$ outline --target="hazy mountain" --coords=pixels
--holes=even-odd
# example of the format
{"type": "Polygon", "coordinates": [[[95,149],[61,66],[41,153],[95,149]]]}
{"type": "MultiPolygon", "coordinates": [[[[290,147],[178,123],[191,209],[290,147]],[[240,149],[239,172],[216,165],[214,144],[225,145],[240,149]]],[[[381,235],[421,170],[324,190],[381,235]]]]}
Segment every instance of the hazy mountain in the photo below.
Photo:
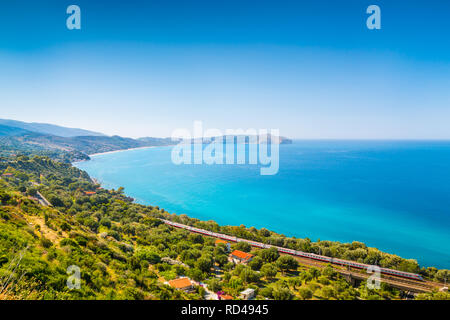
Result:
{"type": "Polygon", "coordinates": [[[30,133],[30,131],[25,130],[21,128],[13,127],[0,124],[0,136],[13,136],[22,135],[28,133],[30,133]]]}
{"type": "Polygon", "coordinates": [[[233,141],[233,143],[244,143],[248,144],[249,143],[268,144],[272,143],[277,144],[291,144],[293,141],[285,137],[279,136],[275,136],[268,134],[264,135],[253,135],[255,136],[247,135],[226,135],[217,137],[213,137],[197,139],[190,140],[195,143],[211,143],[216,139],[220,138],[224,144],[229,141],[233,141]]]}
{"type": "MultiPolygon", "coordinates": [[[[153,146],[164,146],[177,144],[180,141],[174,141],[170,138],[143,137],[138,139],[126,138],[118,136],[107,136],[100,133],[79,129],[67,128],[55,125],[38,123],[28,123],[12,120],[0,120],[0,155],[10,155],[19,152],[25,154],[34,154],[49,155],[55,158],[65,161],[83,160],[88,159],[90,154],[121,150],[135,148],[153,146]]],[[[270,135],[257,136],[257,143],[273,143],[282,144],[291,143],[292,141],[283,137],[274,137],[270,135]]],[[[247,136],[243,136],[244,143],[253,143],[254,140],[247,136]]],[[[210,138],[205,138],[202,143],[209,143],[214,139],[210,138]]],[[[195,138],[191,142],[197,142],[195,138]]],[[[225,142],[227,137],[223,137],[225,142]]],[[[238,140],[236,135],[234,139],[238,140]]]]}
{"type": "Polygon", "coordinates": [[[33,132],[58,136],[63,137],[89,136],[105,136],[104,134],[97,132],[82,129],[74,128],[69,128],[51,124],[41,123],[29,123],[20,121],[12,120],[0,119],[0,125],[22,129],[33,132]]]}
{"type": "Polygon", "coordinates": [[[142,141],[130,138],[125,138],[117,136],[89,136],[63,137],[51,135],[46,135],[38,133],[26,133],[26,134],[2,137],[0,137],[0,146],[15,146],[16,148],[20,146],[20,149],[37,148],[51,150],[58,150],[66,152],[80,152],[87,155],[91,154],[149,146],[162,146],[172,144],[170,139],[154,138],[142,141]]]}
{"type": "Polygon", "coordinates": [[[145,143],[146,143],[157,146],[158,145],[168,145],[175,144],[180,140],[174,139],[176,140],[172,140],[172,138],[164,138],[146,137],[142,137],[135,140],[145,143]]]}

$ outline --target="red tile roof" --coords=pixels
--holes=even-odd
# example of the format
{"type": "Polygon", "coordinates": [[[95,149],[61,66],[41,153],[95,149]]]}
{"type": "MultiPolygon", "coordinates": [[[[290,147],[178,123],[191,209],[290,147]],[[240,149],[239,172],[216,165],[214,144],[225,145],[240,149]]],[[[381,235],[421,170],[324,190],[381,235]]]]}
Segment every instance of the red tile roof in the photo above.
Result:
{"type": "Polygon", "coordinates": [[[215,241],[215,245],[216,244],[222,243],[227,244],[228,242],[222,239],[218,239],[215,241]]]}
{"type": "Polygon", "coordinates": [[[242,260],[248,260],[252,258],[253,256],[253,255],[239,250],[235,250],[230,254],[233,256],[238,258],[242,260]]]}
{"type": "Polygon", "coordinates": [[[192,286],[192,284],[190,280],[188,278],[184,277],[185,278],[180,278],[173,280],[169,281],[169,285],[177,289],[182,289],[187,288],[191,286],[192,286]]]}

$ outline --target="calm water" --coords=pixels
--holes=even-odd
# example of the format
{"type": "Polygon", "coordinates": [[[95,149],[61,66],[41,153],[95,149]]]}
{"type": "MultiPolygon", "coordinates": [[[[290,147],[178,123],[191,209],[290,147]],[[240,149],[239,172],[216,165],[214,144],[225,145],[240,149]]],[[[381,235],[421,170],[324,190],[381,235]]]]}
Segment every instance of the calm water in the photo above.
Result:
{"type": "Polygon", "coordinates": [[[314,240],[361,241],[385,251],[407,258],[416,258],[421,265],[450,268],[450,142],[366,142],[344,141],[297,141],[291,145],[280,145],[280,170],[276,176],[261,176],[256,165],[174,165],[171,161],[171,148],[167,147],[133,150],[95,156],[91,161],[76,163],[77,167],[86,171],[109,188],[125,187],[125,192],[143,204],[157,205],[171,212],[187,215],[205,220],[214,220],[221,224],[254,226],[258,228],[264,227],[291,236],[308,237],[314,240]]]}

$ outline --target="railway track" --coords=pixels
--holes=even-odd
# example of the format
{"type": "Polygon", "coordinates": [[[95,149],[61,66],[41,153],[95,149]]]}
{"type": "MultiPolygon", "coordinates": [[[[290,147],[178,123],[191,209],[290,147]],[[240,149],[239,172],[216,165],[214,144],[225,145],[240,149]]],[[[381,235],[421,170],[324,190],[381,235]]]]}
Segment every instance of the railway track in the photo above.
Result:
{"type": "MultiPolygon", "coordinates": [[[[380,281],[388,284],[398,289],[410,291],[418,293],[425,292],[429,292],[436,288],[436,284],[428,282],[423,282],[395,277],[387,275],[382,275],[380,281]]],[[[353,278],[361,281],[366,280],[372,275],[365,273],[361,272],[362,270],[357,269],[352,270],[348,270],[344,267],[335,265],[334,268],[337,272],[348,279],[353,278]]],[[[315,261],[309,261],[305,258],[295,257],[299,262],[300,265],[308,267],[325,268],[328,264],[315,261]]]]}
{"type": "MultiPolygon", "coordinates": [[[[249,240],[226,235],[174,222],[167,220],[161,219],[165,224],[197,233],[234,242],[246,242],[255,247],[262,248],[266,248],[275,247],[280,253],[292,255],[301,263],[307,265],[322,268],[329,264],[334,264],[336,270],[342,274],[348,276],[361,280],[369,278],[372,274],[361,272],[371,266],[360,263],[318,255],[270,245],[249,240]]],[[[405,290],[409,290],[415,292],[426,292],[439,287],[439,284],[424,281],[420,275],[385,268],[381,268],[381,281],[385,282],[395,287],[405,290]]]]}

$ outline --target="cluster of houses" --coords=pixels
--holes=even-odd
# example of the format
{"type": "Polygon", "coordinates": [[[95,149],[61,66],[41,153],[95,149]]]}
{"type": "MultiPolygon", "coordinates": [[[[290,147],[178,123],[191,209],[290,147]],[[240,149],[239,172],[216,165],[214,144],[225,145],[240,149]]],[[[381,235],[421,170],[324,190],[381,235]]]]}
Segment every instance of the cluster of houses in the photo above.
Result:
{"type": "MultiPolygon", "coordinates": [[[[187,277],[183,277],[168,281],[169,285],[174,288],[180,290],[190,293],[195,291],[195,287],[193,282],[187,277]]],[[[254,256],[252,254],[248,253],[238,250],[234,250],[228,255],[228,260],[236,264],[246,264],[250,262],[254,256]]],[[[248,288],[240,293],[239,298],[245,300],[253,299],[255,296],[255,289],[248,288]]],[[[217,292],[217,296],[218,300],[233,300],[233,297],[223,292],[217,292]]],[[[231,248],[230,243],[226,242],[227,241],[220,239],[216,239],[215,244],[217,245],[222,243],[226,245],[227,251],[230,252],[231,248]]]]}

